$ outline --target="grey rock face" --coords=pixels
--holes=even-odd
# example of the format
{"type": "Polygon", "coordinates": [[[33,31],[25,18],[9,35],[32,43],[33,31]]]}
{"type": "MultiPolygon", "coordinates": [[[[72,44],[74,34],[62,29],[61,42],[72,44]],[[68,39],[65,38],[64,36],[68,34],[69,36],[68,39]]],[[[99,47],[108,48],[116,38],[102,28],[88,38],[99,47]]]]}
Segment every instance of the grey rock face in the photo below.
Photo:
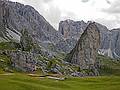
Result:
{"type": "Polygon", "coordinates": [[[30,52],[18,51],[0,51],[0,54],[4,54],[10,57],[11,61],[13,67],[19,70],[26,72],[32,72],[36,70],[37,68],[36,69],[37,59],[37,54],[29,53],[30,52]]]}
{"type": "Polygon", "coordinates": [[[62,35],[64,39],[64,40],[61,44],[61,42],[57,44],[57,47],[61,47],[59,48],[63,49],[64,52],[70,52],[70,50],[72,50],[74,46],[75,46],[77,42],[80,37],[80,36],[84,31],[87,26],[87,24],[83,21],[75,21],[71,20],[67,19],[69,20],[61,21],[59,24],[59,31],[62,35]]]}
{"type": "Polygon", "coordinates": [[[100,54],[110,56],[108,57],[115,58],[120,58],[120,29],[115,29],[108,31],[106,34],[106,38],[104,39],[104,43],[102,44],[105,44],[101,46],[104,47],[99,50],[99,52],[100,54]]]}
{"type": "Polygon", "coordinates": [[[10,58],[10,62],[9,62],[13,68],[16,68],[14,69],[19,70],[25,72],[34,73],[34,71],[39,70],[37,69],[41,70],[44,75],[45,75],[50,72],[53,73],[59,74],[62,75],[72,75],[70,74],[74,72],[74,71],[71,66],[68,65],[70,64],[65,64],[65,61],[61,61],[61,62],[54,59],[54,60],[51,59],[50,61],[49,59],[45,57],[40,55],[41,54],[37,54],[29,52],[17,50],[17,51],[0,50],[0,55],[5,55],[10,58]]]}
{"type": "Polygon", "coordinates": [[[112,32],[111,48],[113,52],[114,57],[113,55],[113,57],[120,58],[120,29],[114,29],[110,31],[112,32]]]}
{"type": "MultiPolygon", "coordinates": [[[[100,32],[100,48],[98,52],[100,54],[111,57],[112,58],[120,58],[119,54],[120,50],[119,51],[120,47],[119,49],[120,46],[117,46],[116,48],[116,44],[119,45],[118,40],[119,42],[119,35],[120,37],[119,32],[120,30],[118,29],[110,30],[105,26],[95,22],[95,23],[98,28],[100,32]]],[[[78,40],[78,39],[81,35],[87,26],[91,21],[89,21],[86,23],[83,21],[76,21],[78,22],[71,20],[64,20],[66,21],[61,21],[59,25],[59,31],[63,36],[65,40],[64,42],[65,42],[70,46],[66,47],[68,46],[65,47],[64,45],[66,44],[63,44],[64,48],[62,49],[65,49],[66,52],[68,52],[72,49],[73,49],[78,40]]],[[[59,43],[58,45],[60,45],[59,43]]]]}
{"type": "Polygon", "coordinates": [[[36,41],[41,42],[45,41],[49,41],[53,43],[55,43],[59,42],[61,36],[60,35],[45,19],[45,18],[38,13],[34,8],[28,5],[23,5],[19,3],[15,3],[11,2],[9,3],[9,7],[13,8],[11,9],[14,10],[13,13],[10,13],[10,19],[14,17],[14,19],[12,20],[8,20],[11,21],[10,24],[11,24],[12,21],[12,24],[11,26],[15,26],[12,28],[18,29],[16,30],[21,31],[24,27],[27,31],[28,29],[28,31],[36,41]],[[18,20],[19,22],[19,23],[17,22],[18,20]]]}
{"type": "Polygon", "coordinates": [[[99,29],[100,31],[100,36],[101,40],[100,38],[101,42],[101,47],[102,49],[110,47],[109,46],[109,38],[110,40],[109,35],[110,33],[107,27],[102,25],[98,23],[95,23],[99,29]]]}
{"type": "MultiPolygon", "coordinates": [[[[6,27],[10,32],[13,32],[19,36],[20,37],[19,33],[23,30],[26,29],[29,33],[33,39],[33,41],[39,44],[44,47],[44,43],[42,42],[46,42],[53,43],[54,45],[62,40],[63,40],[62,35],[57,31],[46,21],[44,17],[39,14],[34,8],[28,5],[24,5],[16,2],[6,1],[0,0],[0,13],[1,11],[0,16],[0,27],[1,25],[0,33],[1,31],[0,37],[5,36],[7,37],[7,35],[3,35],[7,33],[6,31],[6,27]]],[[[10,39],[12,38],[10,37],[9,37],[10,39]]]]}
{"type": "Polygon", "coordinates": [[[81,33],[83,33],[86,27],[86,23],[83,21],[78,21],[68,20],[64,20],[66,21],[61,21],[59,24],[59,32],[63,35],[64,39],[68,39],[73,38],[78,40],[80,36],[81,33]]]}
{"type": "Polygon", "coordinates": [[[5,23],[7,22],[6,18],[7,19],[9,13],[8,12],[9,8],[7,8],[5,3],[4,2],[0,0],[0,41],[3,41],[1,40],[6,41],[8,40],[8,37],[5,35],[7,34],[5,26],[7,25],[5,23]]]}
{"type": "Polygon", "coordinates": [[[14,52],[10,54],[12,62],[13,64],[11,65],[17,69],[19,69],[26,72],[32,72],[36,70],[36,63],[37,61],[34,54],[33,53],[21,52],[14,52]]]}
{"type": "Polygon", "coordinates": [[[81,36],[76,45],[75,48],[73,48],[71,52],[70,52],[66,58],[67,61],[73,64],[79,65],[81,70],[85,69],[89,69],[94,71],[96,72],[95,75],[97,75],[96,68],[96,58],[97,52],[100,46],[100,33],[96,25],[94,24],[96,23],[90,23],[87,27],[84,32],[81,36]]]}
{"type": "MultiPolygon", "coordinates": [[[[39,14],[34,8],[28,5],[24,5],[16,2],[7,1],[3,0],[0,0],[0,33],[0,42],[8,41],[12,40],[16,42],[20,43],[20,41],[23,41],[24,45],[26,45],[29,43],[24,42],[26,38],[20,38],[23,37],[21,31],[26,30],[28,30],[27,31],[33,42],[34,43],[38,45],[38,47],[40,46],[42,50],[45,50],[41,53],[46,53],[50,55],[48,56],[54,56],[59,49],[61,50],[61,47],[59,47],[61,42],[64,42],[64,40],[61,34],[57,31],[46,21],[44,17],[39,14]],[[49,49],[50,44],[53,45],[52,49],[52,51],[50,47],[49,49]],[[20,40],[21,39],[23,40],[20,40]]],[[[67,43],[63,43],[67,46],[68,46],[67,43]]],[[[25,47],[27,46],[22,46],[25,47]]]]}
{"type": "Polygon", "coordinates": [[[120,58],[120,52],[119,54],[120,50],[120,43],[119,45],[120,33],[119,35],[120,31],[119,29],[108,30],[107,27],[104,26],[97,23],[96,24],[100,31],[101,43],[101,45],[99,46],[101,46],[98,53],[103,55],[108,56],[112,58],[120,58]]]}
{"type": "Polygon", "coordinates": [[[77,41],[77,40],[73,38],[69,38],[71,39],[61,40],[58,44],[57,42],[56,47],[59,51],[68,53],[69,52],[72,50],[75,45],[77,41]]]}

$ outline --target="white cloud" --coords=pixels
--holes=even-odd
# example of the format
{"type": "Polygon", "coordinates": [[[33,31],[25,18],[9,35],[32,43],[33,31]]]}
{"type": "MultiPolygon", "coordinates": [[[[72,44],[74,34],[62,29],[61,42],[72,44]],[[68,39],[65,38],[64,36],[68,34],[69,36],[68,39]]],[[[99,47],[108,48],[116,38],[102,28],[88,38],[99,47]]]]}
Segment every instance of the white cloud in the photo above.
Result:
{"type": "Polygon", "coordinates": [[[109,13],[110,14],[120,14],[120,0],[115,0],[111,5],[109,8],[102,10],[109,13]]]}
{"type": "Polygon", "coordinates": [[[13,1],[17,1],[26,4],[32,5],[35,9],[39,11],[41,15],[42,15],[56,28],[58,27],[59,21],[67,19],[80,20],[86,20],[84,21],[91,20],[96,20],[101,23],[106,25],[110,28],[119,27],[119,24],[120,20],[118,19],[118,15],[112,13],[119,13],[120,9],[120,0],[11,0],[13,1]]]}

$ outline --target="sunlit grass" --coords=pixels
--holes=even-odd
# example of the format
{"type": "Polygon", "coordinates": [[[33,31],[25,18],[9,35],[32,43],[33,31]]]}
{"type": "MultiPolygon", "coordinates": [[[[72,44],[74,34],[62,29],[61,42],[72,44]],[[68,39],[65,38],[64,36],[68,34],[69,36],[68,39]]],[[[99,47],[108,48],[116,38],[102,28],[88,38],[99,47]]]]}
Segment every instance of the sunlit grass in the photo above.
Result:
{"type": "Polygon", "coordinates": [[[46,78],[37,78],[28,76],[24,74],[15,74],[11,75],[0,75],[0,90],[120,90],[120,77],[116,76],[110,76],[108,77],[109,76],[93,77],[77,78],[69,78],[64,81],[53,80],[46,78]]]}

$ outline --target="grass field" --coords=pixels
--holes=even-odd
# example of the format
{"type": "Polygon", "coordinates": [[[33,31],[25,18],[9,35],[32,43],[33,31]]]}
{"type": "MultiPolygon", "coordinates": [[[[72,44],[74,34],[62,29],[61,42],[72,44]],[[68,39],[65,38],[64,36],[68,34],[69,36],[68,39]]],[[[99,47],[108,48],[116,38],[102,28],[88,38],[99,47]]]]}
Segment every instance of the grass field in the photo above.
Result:
{"type": "Polygon", "coordinates": [[[69,78],[64,81],[53,80],[46,78],[37,78],[28,76],[24,74],[14,74],[12,75],[0,74],[0,90],[120,90],[120,77],[118,76],[112,76],[106,77],[108,76],[97,77],[93,77],[77,78],[69,78]]]}

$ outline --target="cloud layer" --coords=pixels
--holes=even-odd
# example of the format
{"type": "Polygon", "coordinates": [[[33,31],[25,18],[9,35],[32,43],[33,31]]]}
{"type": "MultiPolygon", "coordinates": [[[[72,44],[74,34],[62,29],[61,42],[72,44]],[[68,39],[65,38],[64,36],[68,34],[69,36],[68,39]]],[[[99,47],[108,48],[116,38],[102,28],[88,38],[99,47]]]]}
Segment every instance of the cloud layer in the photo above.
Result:
{"type": "Polygon", "coordinates": [[[41,15],[43,15],[57,30],[59,22],[62,20],[69,19],[78,20],[82,20],[86,21],[91,20],[93,21],[94,20],[100,23],[104,24],[109,28],[115,28],[120,27],[120,0],[11,0],[13,1],[22,2],[20,3],[28,4],[32,6],[37,10],[39,11],[41,15]]]}

